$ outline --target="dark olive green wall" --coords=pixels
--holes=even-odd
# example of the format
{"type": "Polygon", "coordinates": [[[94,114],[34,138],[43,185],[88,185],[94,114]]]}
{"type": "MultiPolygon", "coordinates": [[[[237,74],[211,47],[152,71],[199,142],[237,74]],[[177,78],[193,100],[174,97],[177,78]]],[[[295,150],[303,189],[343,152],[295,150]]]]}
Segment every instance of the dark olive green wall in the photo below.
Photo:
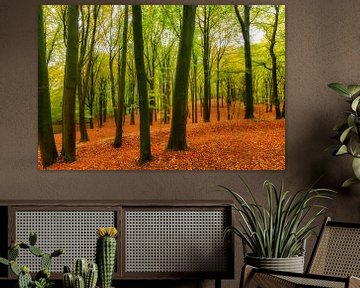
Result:
{"type": "MultiPolygon", "coordinates": [[[[258,197],[264,202],[265,196],[261,189],[262,182],[267,178],[278,184],[284,179],[287,187],[294,190],[310,184],[321,175],[325,174],[320,185],[339,190],[338,199],[331,204],[328,214],[338,220],[360,222],[360,185],[344,192],[339,188],[341,181],[351,174],[351,165],[348,158],[334,158],[325,149],[331,144],[332,126],[341,119],[346,106],[342,98],[334,94],[327,88],[327,84],[335,81],[351,83],[360,82],[360,22],[356,20],[360,14],[360,2],[356,0],[322,0],[244,1],[238,4],[272,4],[277,3],[286,4],[287,73],[286,84],[287,101],[286,146],[286,171],[278,172],[247,171],[243,172],[128,172],[124,171],[104,172],[100,171],[80,172],[42,172],[37,170],[37,33],[36,14],[39,1],[18,0],[6,2],[2,0],[0,4],[0,192],[0,200],[21,200],[30,199],[49,200],[53,199],[78,200],[103,199],[108,200],[194,200],[225,199],[226,195],[206,189],[209,184],[222,184],[235,188],[240,184],[236,175],[241,175],[256,191],[258,197]]],[[[225,287],[237,287],[237,281],[227,281],[225,287]]],[[[220,0],[197,2],[200,3],[219,3],[220,0]]],[[[206,282],[202,287],[211,287],[212,282],[206,282]]],[[[174,1],[158,1],[157,3],[177,3],[174,1]]],[[[238,259],[236,270],[240,269],[241,259],[238,259]]],[[[118,5],[121,1],[105,1],[118,5]]],[[[240,258],[240,252],[236,252],[236,256],[240,258]]],[[[193,3],[189,0],[180,3],[193,3]]],[[[234,0],[221,3],[233,3],[234,0]]]]}

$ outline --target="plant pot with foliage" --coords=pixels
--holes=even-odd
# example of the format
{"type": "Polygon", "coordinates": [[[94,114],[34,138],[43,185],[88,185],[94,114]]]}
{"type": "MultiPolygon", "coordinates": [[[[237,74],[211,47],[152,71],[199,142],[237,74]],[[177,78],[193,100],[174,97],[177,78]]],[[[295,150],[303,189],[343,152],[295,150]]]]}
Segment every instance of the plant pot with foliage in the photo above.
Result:
{"type": "Polygon", "coordinates": [[[0,264],[9,266],[13,274],[17,276],[18,280],[17,288],[49,288],[54,286],[54,282],[50,278],[51,275],[50,268],[53,258],[58,257],[63,254],[64,250],[62,249],[58,249],[50,253],[43,252],[37,245],[37,237],[36,233],[30,233],[28,243],[22,242],[13,242],[10,247],[8,251],[8,259],[0,257],[0,264]],[[29,252],[40,259],[40,270],[35,275],[33,280],[30,269],[27,265],[22,265],[17,262],[20,250],[25,250],[29,252]]]}
{"type": "Polygon", "coordinates": [[[340,124],[334,127],[334,130],[338,133],[336,136],[340,141],[339,145],[334,152],[334,155],[338,156],[343,155],[350,155],[352,159],[352,167],[354,176],[350,178],[343,182],[342,186],[345,187],[360,183],[360,85],[346,85],[338,83],[332,83],[327,86],[346,98],[351,107],[346,113],[347,115],[346,122],[340,124]]]}
{"type": "Polygon", "coordinates": [[[260,268],[281,271],[299,272],[302,273],[304,269],[304,249],[306,240],[314,233],[317,226],[316,220],[325,213],[326,207],[317,203],[321,200],[331,199],[334,191],[327,189],[323,189],[305,188],[295,193],[285,191],[283,183],[279,189],[267,179],[264,183],[264,188],[267,194],[267,202],[265,206],[258,202],[250,188],[244,183],[247,193],[252,201],[248,201],[238,193],[224,186],[219,186],[223,189],[229,192],[235,199],[234,209],[240,216],[238,228],[234,226],[226,228],[226,233],[232,232],[242,240],[244,247],[244,263],[250,265],[260,268]]]}

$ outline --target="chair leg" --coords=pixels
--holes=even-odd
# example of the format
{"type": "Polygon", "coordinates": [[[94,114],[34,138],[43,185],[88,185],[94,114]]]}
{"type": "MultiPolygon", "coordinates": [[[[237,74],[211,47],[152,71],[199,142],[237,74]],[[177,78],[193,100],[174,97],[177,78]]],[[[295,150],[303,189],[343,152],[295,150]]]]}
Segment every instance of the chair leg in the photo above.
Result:
{"type": "Polygon", "coordinates": [[[221,288],[221,279],[220,278],[216,278],[215,281],[215,288],[221,288]]]}
{"type": "Polygon", "coordinates": [[[240,283],[239,287],[241,288],[245,288],[248,287],[252,275],[255,268],[249,265],[244,265],[244,268],[243,266],[241,276],[240,283]]]}
{"type": "MultiPolygon", "coordinates": [[[[287,288],[295,288],[296,284],[280,278],[273,276],[270,274],[264,273],[260,273],[262,272],[257,273],[257,269],[251,266],[247,265],[243,267],[241,279],[240,284],[240,288],[272,288],[276,287],[287,288]]],[[[356,285],[354,288],[357,287],[356,285]]]]}

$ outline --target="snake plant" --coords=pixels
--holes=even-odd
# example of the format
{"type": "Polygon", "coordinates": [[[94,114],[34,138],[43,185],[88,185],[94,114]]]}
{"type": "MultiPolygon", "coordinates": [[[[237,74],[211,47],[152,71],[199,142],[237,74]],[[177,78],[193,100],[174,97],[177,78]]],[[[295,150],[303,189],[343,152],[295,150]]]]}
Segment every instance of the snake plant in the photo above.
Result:
{"type": "Polygon", "coordinates": [[[236,203],[232,206],[240,215],[239,227],[232,226],[226,229],[226,234],[232,232],[241,238],[244,244],[248,246],[252,253],[252,256],[271,258],[284,258],[296,256],[302,254],[304,242],[314,231],[318,217],[324,213],[326,207],[318,204],[318,200],[327,199],[331,199],[334,191],[326,189],[322,189],[306,188],[294,193],[285,190],[282,182],[280,189],[276,188],[274,184],[266,180],[263,185],[267,195],[267,201],[266,205],[260,204],[244,181],[245,190],[252,201],[247,201],[242,195],[224,186],[220,187],[230,193],[234,198],[236,203]]]}

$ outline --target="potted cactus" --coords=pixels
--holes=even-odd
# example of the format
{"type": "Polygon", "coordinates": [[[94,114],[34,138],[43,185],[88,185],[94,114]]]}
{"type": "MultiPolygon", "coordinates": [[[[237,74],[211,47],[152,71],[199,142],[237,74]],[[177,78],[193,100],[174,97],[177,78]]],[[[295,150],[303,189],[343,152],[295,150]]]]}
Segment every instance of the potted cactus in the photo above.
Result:
{"type": "Polygon", "coordinates": [[[43,252],[40,248],[36,246],[37,238],[36,233],[30,233],[29,239],[29,243],[20,242],[18,243],[12,243],[8,252],[8,259],[0,257],[0,263],[5,265],[10,266],[11,271],[18,277],[18,288],[48,288],[53,286],[54,284],[50,279],[50,266],[54,257],[57,257],[63,254],[63,249],[58,249],[51,253],[47,253],[43,252]],[[19,254],[19,249],[23,249],[27,250],[34,255],[40,258],[40,263],[41,269],[35,276],[34,281],[31,276],[29,267],[25,265],[19,266],[16,260],[19,254]]]}
{"type": "Polygon", "coordinates": [[[95,288],[97,283],[98,275],[98,268],[96,263],[90,262],[90,263],[84,258],[79,258],[75,260],[73,272],[72,273],[70,267],[66,266],[64,267],[63,280],[63,288],[95,288]]]}
{"type": "Polygon", "coordinates": [[[116,255],[116,248],[117,244],[116,237],[118,233],[117,229],[114,227],[101,227],[97,229],[97,237],[98,235],[96,250],[96,261],[98,266],[99,272],[99,288],[111,288],[112,277],[114,270],[116,255]]]}

